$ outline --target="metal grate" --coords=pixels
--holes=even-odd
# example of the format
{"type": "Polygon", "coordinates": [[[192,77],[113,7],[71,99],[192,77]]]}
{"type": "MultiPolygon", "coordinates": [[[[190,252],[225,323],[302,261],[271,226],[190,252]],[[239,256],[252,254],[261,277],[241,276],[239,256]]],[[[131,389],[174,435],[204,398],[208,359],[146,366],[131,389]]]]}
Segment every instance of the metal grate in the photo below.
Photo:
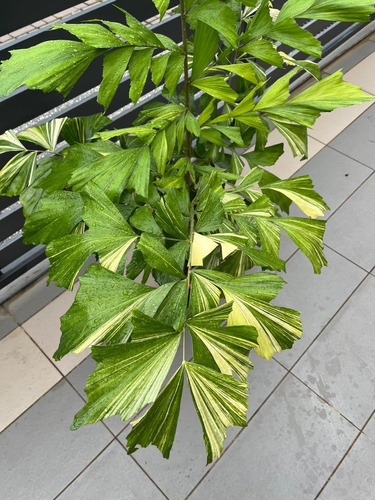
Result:
{"type": "MultiPolygon", "coordinates": [[[[83,116],[103,111],[96,101],[96,97],[99,87],[101,72],[99,68],[100,62],[94,62],[87,73],[75,87],[69,100],[64,103],[57,93],[45,95],[40,92],[30,91],[25,88],[20,89],[8,97],[0,100],[0,133],[12,127],[17,132],[60,116],[83,116]]],[[[49,267],[44,255],[44,248],[41,244],[35,247],[22,244],[22,229],[24,220],[21,206],[17,198],[0,198],[0,290],[0,303],[4,301],[44,273],[49,267]]],[[[359,23],[349,25],[337,22],[305,21],[300,25],[310,30],[323,44],[323,59],[319,65],[323,66],[331,61],[332,55],[336,57],[366,36],[371,30],[368,25],[364,26],[359,23]]],[[[136,106],[126,100],[129,88],[129,76],[125,74],[118,92],[109,109],[109,115],[116,127],[126,127],[134,120],[137,108],[158,98],[162,88],[153,89],[150,83],[145,87],[146,93],[136,106]]],[[[179,16],[170,11],[168,16],[160,23],[155,19],[150,0],[139,0],[130,4],[126,0],[124,7],[151,27],[179,42],[180,30],[179,16]]],[[[0,45],[0,61],[9,57],[8,50],[27,47],[51,38],[61,38],[62,32],[46,32],[49,26],[44,24],[41,28],[21,37],[20,41],[14,40],[0,45]]],[[[106,0],[87,9],[61,18],[59,22],[80,21],[94,17],[122,21],[122,15],[118,10],[113,8],[112,1],[106,0]]],[[[291,51],[289,47],[279,47],[297,59],[305,56],[296,50],[291,51]]],[[[280,76],[282,70],[275,68],[267,71],[271,80],[280,76]]],[[[280,0],[273,3],[276,8],[280,8],[284,1],[280,0]]],[[[301,78],[294,82],[294,87],[301,83],[301,78]]],[[[7,160],[4,154],[0,168],[7,160]]],[[[174,0],[170,5],[175,6],[178,2],[174,0]]],[[[121,6],[121,1],[117,0],[116,4],[121,6]]]]}

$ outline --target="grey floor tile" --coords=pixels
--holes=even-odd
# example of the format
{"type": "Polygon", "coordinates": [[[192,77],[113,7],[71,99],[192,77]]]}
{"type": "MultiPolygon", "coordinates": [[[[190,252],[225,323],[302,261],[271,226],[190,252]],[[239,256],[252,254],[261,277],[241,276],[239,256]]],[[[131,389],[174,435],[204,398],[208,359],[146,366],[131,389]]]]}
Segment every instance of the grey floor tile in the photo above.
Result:
{"type": "Polygon", "coordinates": [[[303,332],[301,339],[296,342],[291,350],[287,350],[277,355],[277,359],[287,367],[291,367],[320,332],[325,325],[341,306],[366,275],[364,271],[336,253],[326,247],[325,252],[328,262],[328,267],[323,268],[320,275],[314,274],[310,262],[300,251],[291,258],[287,265],[287,272],[286,279],[287,283],[275,302],[279,305],[292,308],[301,312],[301,317],[303,332]]]}
{"type": "Polygon", "coordinates": [[[364,429],[364,431],[363,432],[368,436],[374,441],[375,441],[375,414],[374,414],[364,429]]]}
{"type": "Polygon", "coordinates": [[[0,484],[0,498],[8,500],[50,500],[56,495],[80,473],[110,441],[112,436],[104,426],[88,426],[74,432],[69,429],[73,415],[81,406],[81,399],[65,380],[57,385],[1,434],[0,439],[0,467],[2,478],[0,484]]]}
{"type": "Polygon", "coordinates": [[[369,108],[347,128],[332,141],[330,142],[330,146],[337,150],[346,154],[352,158],[361,162],[375,170],[375,104],[369,108]]]}
{"type": "Polygon", "coordinates": [[[8,301],[4,303],[4,307],[9,311],[20,324],[24,322],[32,316],[64,291],[66,289],[57,287],[52,283],[46,286],[47,276],[44,276],[22,291],[8,301]]]}
{"type": "MultiPolygon", "coordinates": [[[[309,175],[313,182],[315,190],[321,195],[330,208],[330,212],[326,214],[327,217],[341,205],[353,192],[357,187],[371,175],[373,171],[367,167],[348,157],[328,147],[326,147],[298,171],[298,176],[305,175],[309,175]]],[[[293,214],[297,215],[297,211],[293,214]]]]}
{"type": "Polygon", "coordinates": [[[375,458],[375,444],[365,436],[361,435],[323,491],[319,499],[324,500],[371,500],[375,498],[375,476],[374,472],[375,458]]]}
{"type": "MultiPolygon", "coordinates": [[[[94,360],[90,356],[85,360],[66,377],[69,381],[82,396],[86,401],[86,395],[84,391],[86,384],[88,376],[95,370],[96,364],[94,360]]],[[[105,420],[106,426],[116,435],[122,431],[126,427],[127,423],[121,420],[120,416],[117,415],[112,417],[105,420]]],[[[95,424],[95,426],[101,424],[95,424]]],[[[82,404],[83,407],[83,401],[82,404]]]]}
{"type": "Polygon", "coordinates": [[[18,327],[17,323],[14,320],[5,309],[6,308],[0,307],[0,340],[6,336],[6,335],[14,330],[18,327]]]}
{"type": "Polygon", "coordinates": [[[367,40],[357,45],[347,52],[341,57],[336,60],[330,65],[325,67],[324,70],[326,73],[331,74],[341,69],[345,73],[361,62],[361,61],[374,52],[374,46],[372,41],[367,41],[367,40]]]}
{"type": "MultiPolygon", "coordinates": [[[[202,434],[202,430],[186,384],[181,406],[180,418],[175,441],[169,461],[164,459],[156,448],[152,446],[145,449],[140,449],[134,453],[134,457],[171,500],[183,500],[206,472],[206,457],[202,434]]],[[[268,362],[252,354],[254,369],[250,374],[249,381],[251,395],[249,399],[249,417],[255,412],[287,372],[273,360],[268,362]]],[[[240,432],[241,428],[228,428],[228,434],[227,445],[240,432]]],[[[130,431],[126,429],[118,438],[126,445],[126,434],[130,431]]]]}
{"type": "Polygon", "coordinates": [[[79,500],[83,499],[92,500],[114,499],[119,500],[140,500],[159,499],[166,498],[162,494],[142,470],[126,452],[122,446],[117,442],[113,442],[58,498],[62,500],[79,500]]]}
{"type": "Polygon", "coordinates": [[[326,244],[370,272],[375,263],[375,206],[375,175],[372,175],[345,203],[330,219],[327,225],[325,240],[326,244]]]}
{"type": "Polygon", "coordinates": [[[374,338],[375,316],[374,300],[375,292],[375,278],[370,275],[356,291],[330,324],[297,364],[292,371],[357,426],[361,428],[373,412],[375,405],[375,347],[374,338]]]}
{"type": "Polygon", "coordinates": [[[262,408],[192,495],[191,499],[206,499],[225,500],[229,498],[267,500],[280,500],[313,499],[325,482],[357,434],[355,428],[291,375],[289,374],[262,408]]]}

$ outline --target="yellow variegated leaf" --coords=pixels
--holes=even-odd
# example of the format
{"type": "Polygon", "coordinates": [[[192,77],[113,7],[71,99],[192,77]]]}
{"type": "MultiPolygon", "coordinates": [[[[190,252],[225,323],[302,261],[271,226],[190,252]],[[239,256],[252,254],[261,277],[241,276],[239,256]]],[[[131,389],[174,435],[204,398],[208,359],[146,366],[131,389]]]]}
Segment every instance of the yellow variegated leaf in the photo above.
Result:
{"type": "Polygon", "coordinates": [[[207,236],[205,236],[195,232],[193,238],[193,240],[190,251],[190,264],[193,266],[203,266],[203,259],[211,253],[218,245],[217,243],[207,236]]]}

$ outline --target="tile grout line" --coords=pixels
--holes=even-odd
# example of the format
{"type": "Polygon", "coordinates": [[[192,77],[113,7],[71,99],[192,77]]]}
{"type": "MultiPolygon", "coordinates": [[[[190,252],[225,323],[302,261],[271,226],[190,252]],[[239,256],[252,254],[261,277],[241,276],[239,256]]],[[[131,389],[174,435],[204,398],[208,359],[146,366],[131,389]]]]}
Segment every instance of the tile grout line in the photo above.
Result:
{"type": "Polygon", "coordinates": [[[336,311],[322,328],[316,337],[312,341],[308,346],[292,365],[289,370],[290,372],[294,369],[301,359],[307,352],[310,348],[317,340],[323,333],[330,324],[341,311],[348,302],[371,274],[372,273],[368,272],[366,274],[358,284],[341,305],[336,311]]]}
{"type": "MultiPolygon", "coordinates": [[[[330,144],[336,139],[332,139],[332,141],[326,145],[324,146],[328,147],[334,151],[335,151],[360,164],[366,167],[372,171],[375,171],[375,168],[371,167],[360,160],[357,159],[344,152],[337,149],[333,146],[330,144]]],[[[357,119],[350,124],[351,126],[357,119]]],[[[369,109],[371,108],[366,108],[369,109]]]]}
{"type": "Polygon", "coordinates": [[[308,389],[312,392],[328,406],[333,410],[336,412],[350,424],[356,429],[361,432],[361,428],[359,427],[337,408],[333,405],[315,390],[312,388],[304,381],[294,373],[293,372],[289,370],[288,372],[297,380],[301,383],[308,389]]]}
{"type": "Polygon", "coordinates": [[[112,443],[116,441],[116,437],[113,437],[107,445],[96,455],[95,455],[93,459],[89,461],[89,463],[64,487],[57,495],[53,497],[53,500],[55,500],[75,482],[78,477],[82,475],[95,460],[109,447],[112,443]]]}
{"type": "Polygon", "coordinates": [[[275,361],[283,368],[293,377],[297,380],[313,393],[320,399],[328,406],[342,417],[350,424],[354,427],[360,432],[361,428],[353,422],[343,413],[331,403],[320,394],[297,375],[281,363],[281,362],[274,358],[275,361]]]}
{"type": "Polygon", "coordinates": [[[362,432],[375,413],[375,411],[373,411],[360,430],[355,438],[334,469],[326,481],[323,486],[313,500],[317,500],[337,471],[347,456],[358,440],[361,435],[366,435],[362,432]]]}
{"type": "Polygon", "coordinates": [[[155,481],[146,471],[138,462],[133,456],[134,455],[129,455],[126,446],[119,440],[117,435],[115,439],[120,445],[124,450],[126,453],[135,463],[148,478],[163,495],[167,500],[169,500],[169,498],[159,486],[155,481]]]}
{"type": "Polygon", "coordinates": [[[357,263],[347,257],[343,254],[336,250],[334,248],[327,244],[324,245],[324,246],[329,249],[333,252],[346,260],[357,267],[363,271],[367,273],[371,272],[361,266],[357,263]]]}

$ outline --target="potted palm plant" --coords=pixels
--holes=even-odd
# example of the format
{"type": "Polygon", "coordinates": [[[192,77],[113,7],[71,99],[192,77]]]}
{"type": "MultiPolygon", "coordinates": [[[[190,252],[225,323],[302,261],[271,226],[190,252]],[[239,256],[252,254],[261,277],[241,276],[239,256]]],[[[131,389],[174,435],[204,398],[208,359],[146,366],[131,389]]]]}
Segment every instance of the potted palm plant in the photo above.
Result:
{"type": "MultiPolygon", "coordinates": [[[[0,153],[14,153],[0,173],[0,194],[20,197],[26,220],[22,233],[27,244],[44,244],[50,263],[49,280],[70,290],[90,256],[97,260],[82,274],[75,302],[61,319],[62,337],[54,359],[89,348],[98,365],[87,381],[87,403],[74,418],[73,430],[119,413],[124,421],[143,411],[128,436],[128,453],[153,443],[168,458],[175,436],[183,387],[186,379],[202,426],[208,462],[220,456],[228,426],[246,426],[247,392],[251,383],[249,351],[268,359],[284,349],[290,349],[302,334],[299,312],[271,304],[286,282],[277,272],[285,271],[285,263],[279,256],[281,231],[286,233],[308,258],[317,274],[327,263],[323,252],[324,212],[328,208],[307,175],[281,180],[268,170],[283,153],[283,144],[266,145],[271,128],[277,128],[296,156],[308,157],[307,130],[323,112],[373,99],[354,85],[344,82],[341,70],[322,80],[318,65],[309,59],[297,60],[279,49],[282,44],[314,57],[321,56],[321,44],[296,22],[300,19],[320,19],[332,21],[366,21],[375,10],[373,1],[321,0],[287,0],[280,11],[273,9],[268,0],[181,0],[178,9],[181,16],[181,44],[148,28],[124,10],[124,24],[99,19],[85,24],[59,24],[54,27],[69,33],[78,40],[48,41],[27,49],[13,51],[0,67],[0,96],[7,96],[22,85],[45,92],[60,91],[65,97],[95,58],[102,59],[103,75],[97,99],[106,111],[123,79],[131,79],[129,96],[135,105],[142,96],[147,79],[163,89],[160,98],[144,106],[132,126],[114,130],[105,114],[73,118],[58,118],[15,135],[11,129],[0,136],[0,153]],[[290,98],[289,81],[303,71],[309,73],[316,81],[298,95],[290,98]],[[270,85],[266,68],[273,66],[288,70],[270,85]],[[307,217],[288,216],[290,204],[295,203],[307,217]],[[188,338],[192,343],[192,359],[186,352],[188,338]]],[[[162,19],[169,6],[169,0],[153,0],[162,19]]]]}

